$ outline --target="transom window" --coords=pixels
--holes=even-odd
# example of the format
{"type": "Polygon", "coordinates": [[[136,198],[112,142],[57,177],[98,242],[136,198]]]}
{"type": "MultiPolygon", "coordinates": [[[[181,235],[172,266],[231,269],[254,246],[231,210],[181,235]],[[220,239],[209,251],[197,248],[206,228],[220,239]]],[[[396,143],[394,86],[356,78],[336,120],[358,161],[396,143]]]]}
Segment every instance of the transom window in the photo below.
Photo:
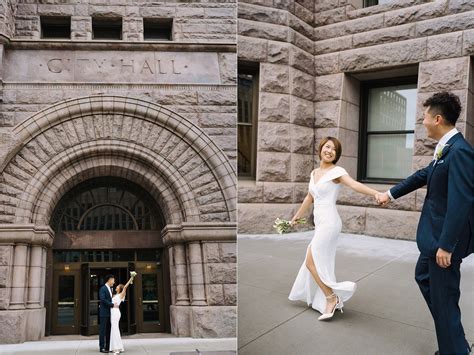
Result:
{"type": "Polygon", "coordinates": [[[58,204],[53,215],[52,226],[56,231],[106,230],[152,230],[161,229],[164,224],[158,207],[151,196],[142,188],[124,179],[109,177],[92,179],[77,186],[65,195],[58,204]]]}
{"type": "Polygon", "coordinates": [[[406,177],[412,173],[412,163],[414,143],[414,132],[416,116],[417,88],[415,77],[397,80],[385,80],[365,83],[362,90],[363,100],[361,126],[361,139],[359,159],[359,179],[364,181],[385,182],[396,182],[406,177]]]}
{"type": "Polygon", "coordinates": [[[41,38],[56,39],[70,39],[71,35],[71,17],[53,16],[40,16],[41,32],[41,38]]]}
{"type": "Polygon", "coordinates": [[[98,39],[98,40],[102,39],[121,40],[122,38],[122,18],[111,18],[94,17],[92,20],[92,27],[93,39],[98,39]]]}
{"type": "Polygon", "coordinates": [[[386,4],[394,1],[392,0],[364,0],[364,7],[368,7],[378,5],[386,4]]]}

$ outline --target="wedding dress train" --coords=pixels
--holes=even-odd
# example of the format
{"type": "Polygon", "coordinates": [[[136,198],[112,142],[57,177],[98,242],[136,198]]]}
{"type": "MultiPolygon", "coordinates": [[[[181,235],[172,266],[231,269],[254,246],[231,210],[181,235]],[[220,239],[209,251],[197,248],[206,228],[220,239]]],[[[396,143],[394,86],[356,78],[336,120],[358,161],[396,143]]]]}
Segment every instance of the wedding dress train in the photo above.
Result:
{"type": "Polygon", "coordinates": [[[324,284],[331,288],[341,301],[339,308],[346,301],[351,298],[356,288],[356,283],[347,281],[341,282],[336,282],[335,271],[335,262],[337,243],[338,237],[341,231],[342,223],[336,208],[336,202],[338,193],[340,189],[340,184],[336,184],[332,180],[347,174],[344,168],[336,166],[327,172],[315,183],[312,172],[309,184],[309,189],[314,201],[314,222],[315,226],[314,235],[305,253],[305,259],[299,271],[289,295],[289,300],[297,300],[304,301],[314,309],[324,314],[326,306],[326,298],[320,287],[316,283],[310,272],[306,266],[306,259],[309,248],[319,277],[324,284]]]}

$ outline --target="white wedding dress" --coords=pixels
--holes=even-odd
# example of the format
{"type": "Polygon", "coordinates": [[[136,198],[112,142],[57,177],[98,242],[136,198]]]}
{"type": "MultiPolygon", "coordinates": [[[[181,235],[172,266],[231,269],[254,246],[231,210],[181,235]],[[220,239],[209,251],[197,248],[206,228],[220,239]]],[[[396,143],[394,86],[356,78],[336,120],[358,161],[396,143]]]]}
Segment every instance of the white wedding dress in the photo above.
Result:
{"type": "MultiPolygon", "coordinates": [[[[336,208],[336,201],[341,185],[331,181],[348,173],[344,168],[336,166],[327,172],[315,183],[312,172],[309,184],[309,191],[313,198],[314,202],[314,220],[315,228],[314,235],[308,248],[310,248],[317,272],[322,282],[333,290],[334,293],[340,298],[341,302],[347,301],[353,294],[356,288],[356,283],[347,281],[343,282],[337,282],[335,275],[335,262],[337,242],[341,230],[342,224],[341,220],[336,208]]],[[[326,306],[326,299],[324,294],[317,284],[306,266],[306,249],[305,254],[305,259],[299,271],[289,296],[289,300],[295,300],[304,301],[314,309],[324,314],[326,306]]]]}
{"type": "MultiPolygon", "coordinates": [[[[111,325],[110,344],[109,351],[117,352],[124,351],[124,349],[122,341],[119,327],[119,323],[121,316],[120,308],[113,307],[111,310],[111,319],[110,317],[111,325]]],[[[121,302],[123,302],[119,294],[113,295],[112,302],[116,305],[120,305],[121,302]]]]}

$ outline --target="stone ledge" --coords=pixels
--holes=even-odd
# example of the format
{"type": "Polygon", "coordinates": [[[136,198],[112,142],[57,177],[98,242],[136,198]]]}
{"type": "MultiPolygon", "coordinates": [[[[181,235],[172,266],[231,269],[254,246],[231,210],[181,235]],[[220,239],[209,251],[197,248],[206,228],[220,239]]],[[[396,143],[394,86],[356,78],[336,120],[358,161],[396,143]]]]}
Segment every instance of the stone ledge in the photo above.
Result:
{"type": "Polygon", "coordinates": [[[22,243],[36,245],[41,245],[47,247],[51,247],[52,243],[53,243],[54,233],[50,226],[39,226],[32,224],[0,224],[0,243],[22,243]]]}
{"type": "Polygon", "coordinates": [[[169,224],[162,229],[164,245],[169,245],[194,241],[231,241],[236,240],[236,230],[237,226],[235,222],[204,222],[200,223],[184,222],[181,225],[175,225],[169,224]]]}

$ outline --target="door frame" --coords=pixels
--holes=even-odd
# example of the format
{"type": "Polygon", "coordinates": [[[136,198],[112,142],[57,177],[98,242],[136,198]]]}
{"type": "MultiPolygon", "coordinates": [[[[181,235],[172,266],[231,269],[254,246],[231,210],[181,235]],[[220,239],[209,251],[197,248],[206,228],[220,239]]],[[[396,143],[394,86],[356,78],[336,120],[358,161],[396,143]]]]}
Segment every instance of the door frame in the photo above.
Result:
{"type": "Polygon", "coordinates": [[[55,270],[53,277],[53,284],[52,307],[52,320],[51,325],[53,334],[61,335],[70,334],[80,334],[81,305],[80,299],[81,293],[81,275],[80,270],[69,268],[71,269],[55,270]],[[58,291],[59,277],[64,275],[69,276],[74,276],[74,324],[70,326],[66,326],[58,325],[58,291]]]}
{"type": "Polygon", "coordinates": [[[137,330],[139,333],[154,332],[166,332],[166,325],[167,320],[164,307],[165,299],[164,289],[166,285],[164,284],[163,269],[162,265],[157,265],[150,262],[137,262],[136,265],[137,277],[135,281],[136,285],[136,303],[137,307],[136,312],[137,326],[137,330]],[[143,315],[142,301],[143,297],[142,278],[143,274],[156,274],[158,290],[158,308],[160,325],[152,324],[147,324],[144,322],[143,315]]]}

